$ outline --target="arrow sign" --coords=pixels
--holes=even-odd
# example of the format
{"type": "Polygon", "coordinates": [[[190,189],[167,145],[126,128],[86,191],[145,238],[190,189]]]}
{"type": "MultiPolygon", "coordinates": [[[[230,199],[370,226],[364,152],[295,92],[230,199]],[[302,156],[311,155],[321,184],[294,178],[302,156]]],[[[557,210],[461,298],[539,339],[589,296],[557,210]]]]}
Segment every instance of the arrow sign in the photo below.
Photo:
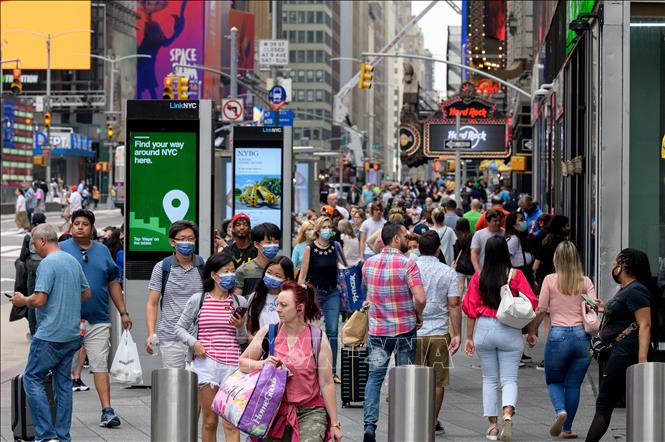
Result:
{"type": "Polygon", "coordinates": [[[447,139],[445,142],[445,147],[448,149],[471,149],[472,147],[472,141],[470,140],[458,139],[447,139]]]}
{"type": "Polygon", "coordinates": [[[242,100],[230,98],[232,99],[224,99],[222,102],[222,120],[225,121],[232,122],[241,121],[244,116],[244,112],[242,100]]]}

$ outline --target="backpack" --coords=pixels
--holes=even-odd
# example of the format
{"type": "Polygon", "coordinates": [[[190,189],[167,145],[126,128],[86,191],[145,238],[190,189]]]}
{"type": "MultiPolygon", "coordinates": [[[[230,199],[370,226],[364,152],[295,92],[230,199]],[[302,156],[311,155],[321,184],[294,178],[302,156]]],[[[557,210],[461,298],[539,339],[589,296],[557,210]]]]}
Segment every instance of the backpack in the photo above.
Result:
{"type": "MultiPolygon", "coordinates": [[[[174,259],[173,255],[165,258],[162,262],[162,276],[160,298],[160,310],[163,305],[163,299],[167,282],[169,277],[173,259],[174,259]]],[[[193,260],[194,265],[196,266],[198,270],[202,280],[203,280],[203,274],[205,262],[201,256],[195,254],[193,260]]]]}
{"type": "MultiPolygon", "coordinates": [[[[269,324],[269,328],[268,332],[264,337],[262,343],[263,358],[266,358],[274,353],[274,343],[281,324],[269,324]]],[[[306,325],[309,327],[312,340],[312,351],[315,362],[318,369],[318,362],[322,337],[322,331],[317,327],[312,327],[310,323],[306,325]]]]}

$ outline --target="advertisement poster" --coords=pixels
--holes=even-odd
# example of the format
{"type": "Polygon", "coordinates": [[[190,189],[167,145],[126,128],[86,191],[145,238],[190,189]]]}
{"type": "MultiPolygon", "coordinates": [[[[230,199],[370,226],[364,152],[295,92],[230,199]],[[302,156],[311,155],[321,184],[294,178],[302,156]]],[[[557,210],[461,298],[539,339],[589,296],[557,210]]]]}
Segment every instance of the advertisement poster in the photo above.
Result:
{"type": "Polygon", "coordinates": [[[294,186],[294,204],[296,213],[305,213],[309,208],[309,163],[305,162],[296,162],[296,168],[294,186]]]}
{"type": "Polygon", "coordinates": [[[130,189],[129,225],[127,243],[129,251],[142,252],[168,252],[172,250],[168,240],[168,229],[174,221],[185,219],[196,222],[197,218],[196,208],[197,156],[197,134],[192,132],[132,132],[130,138],[129,151],[130,173],[129,180],[131,184],[130,189]]]}
{"type": "MultiPolygon", "coordinates": [[[[195,64],[204,65],[204,9],[206,2],[189,0],[161,1],[139,0],[137,4],[138,19],[136,24],[137,28],[137,54],[150,54],[151,58],[137,58],[137,99],[161,99],[163,90],[163,80],[172,70],[172,63],[195,64]]],[[[176,73],[187,77],[195,83],[203,80],[198,69],[180,69],[176,73]]]]}
{"type": "Polygon", "coordinates": [[[275,224],[281,228],[282,186],[282,153],[280,148],[236,147],[234,151],[234,215],[242,211],[250,216],[253,226],[261,223],[268,222],[275,224]]]}

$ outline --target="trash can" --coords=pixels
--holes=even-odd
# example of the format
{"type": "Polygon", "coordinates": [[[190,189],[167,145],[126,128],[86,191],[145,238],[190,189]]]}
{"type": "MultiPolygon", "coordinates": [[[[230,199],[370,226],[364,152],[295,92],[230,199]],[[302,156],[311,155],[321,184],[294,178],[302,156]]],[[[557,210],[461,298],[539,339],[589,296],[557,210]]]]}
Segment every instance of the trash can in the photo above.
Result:
{"type": "Polygon", "coordinates": [[[197,407],[198,377],[196,373],[183,369],[157,369],[152,372],[151,409],[151,441],[157,442],[178,442],[185,441],[196,442],[198,437],[198,412],[197,407]]]}
{"type": "Polygon", "coordinates": [[[665,394],[665,363],[651,362],[650,363],[638,364],[630,366],[627,371],[626,398],[627,426],[626,441],[665,441],[665,435],[665,394]]]}
{"type": "Polygon", "coordinates": [[[393,367],[389,373],[389,419],[388,440],[392,442],[429,442],[435,440],[435,376],[433,368],[415,365],[393,367]]]}

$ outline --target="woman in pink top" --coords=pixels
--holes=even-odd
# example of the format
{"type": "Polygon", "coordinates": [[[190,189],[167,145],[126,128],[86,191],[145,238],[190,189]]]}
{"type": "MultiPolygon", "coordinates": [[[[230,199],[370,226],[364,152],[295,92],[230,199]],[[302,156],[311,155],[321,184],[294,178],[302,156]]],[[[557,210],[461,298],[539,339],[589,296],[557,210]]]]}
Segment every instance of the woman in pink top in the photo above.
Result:
{"type": "Polygon", "coordinates": [[[468,317],[465,351],[470,358],[477,349],[483,376],[483,400],[484,416],[488,418],[490,426],[486,434],[486,439],[508,441],[512,438],[512,417],[515,412],[518,389],[517,382],[519,365],[524,346],[521,330],[507,326],[496,319],[497,310],[501,301],[500,288],[510,279],[509,286],[514,296],[521,292],[528,297],[535,309],[538,302],[526,278],[521,271],[511,268],[510,256],[507,244],[504,237],[490,237],[486,243],[484,264],[480,273],[476,272],[472,278],[462,304],[462,309],[468,317]],[[502,392],[502,401],[503,427],[500,433],[497,425],[499,405],[497,395],[500,381],[502,392]]]}
{"type": "Polygon", "coordinates": [[[277,310],[280,320],[279,328],[274,345],[274,355],[260,360],[263,354],[263,342],[268,330],[268,325],[261,328],[247,349],[240,357],[240,369],[245,372],[251,372],[268,363],[278,367],[283,365],[289,372],[285,395],[280,408],[266,440],[276,441],[327,441],[332,437],[336,442],[342,439],[341,425],[337,416],[335,390],[331,366],[332,350],[327,337],[323,332],[308,324],[319,316],[320,310],[315,298],[315,288],[309,284],[299,284],[293,281],[285,281],[277,300],[277,310]]]}
{"type": "Polygon", "coordinates": [[[536,319],[531,324],[527,341],[532,348],[535,344],[537,327],[549,311],[552,326],[547,339],[544,363],[546,380],[551,401],[556,413],[555,419],[550,429],[550,435],[554,437],[571,438],[578,437],[572,430],[572,423],[578,407],[580,395],[580,389],[591,360],[589,350],[590,338],[584,330],[582,305],[585,295],[593,299],[597,299],[593,284],[589,278],[584,276],[578,252],[574,244],[569,241],[563,241],[556,247],[553,260],[555,272],[545,277],[541,287],[536,319]]]}

